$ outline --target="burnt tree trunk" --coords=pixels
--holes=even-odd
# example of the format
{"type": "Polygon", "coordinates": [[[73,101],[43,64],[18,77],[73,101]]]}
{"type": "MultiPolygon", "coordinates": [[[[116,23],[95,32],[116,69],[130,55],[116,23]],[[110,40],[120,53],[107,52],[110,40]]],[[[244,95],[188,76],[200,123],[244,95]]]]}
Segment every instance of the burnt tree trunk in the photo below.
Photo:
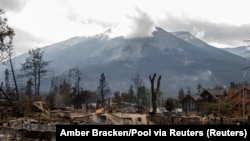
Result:
{"type": "Polygon", "coordinates": [[[12,105],[13,104],[11,100],[7,95],[3,89],[2,88],[3,83],[1,83],[0,88],[0,93],[4,94],[5,97],[4,98],[0,97],[0,99],[5,99],[12,105]]]}
{"type": "Polygon", "coordinates": [[[157,98],[157,93],[158,93],[160,88],[160,84],[161,76],[158,77],[157,83],[157,87],[156,92],[154,86],[154,81],[156,76],[155,72],[153,76],[154,77],[149,76],[150,84],[151,82],[151,87],[152,101],[152,105],[153,109],[152,113],[155,115],[157,111],[157,102],[156,104],[157,98]]]}
{"type": "Polygon", "coordinates": [[[11,56],[9,56],[9,60],[10,62],[12,75],[15,87],[15,91],[16,95],[15,96],[16,100],[19,100],[19,92],[18,88],[15,74],[13,65],[11,56]]]}

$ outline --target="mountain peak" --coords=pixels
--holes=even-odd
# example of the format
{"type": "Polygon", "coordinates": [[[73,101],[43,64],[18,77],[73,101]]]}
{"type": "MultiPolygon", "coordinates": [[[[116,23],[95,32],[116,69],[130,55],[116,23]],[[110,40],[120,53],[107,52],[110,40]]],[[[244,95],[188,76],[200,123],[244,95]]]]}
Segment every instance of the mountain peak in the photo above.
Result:
{"type": "Polygon", "coordinates": [[[157,26],[155,27],[156,31],[163,31],[167,32],[162,28],[157,26]]]}
{"type": "Polygon", "coordinates": [[[182,37],[182,39],[189,40],[187,39],[192,39],[197,38],[190,33],[191,32],[183,31],[178,31],[176,32],[172,32],[172,34],[178,37],[182,37]]]}
{"type": "Polygon", "coordinates": [[[177,37],[190,43],[198,47],[206,47],[204,46],[209,47],[207,46],[213,47],[211,46],[205,42],[191,34],[190,32],[184,31],[179,31],[177,32],[171,32],[171,34],[177,37]]]}
{"type": "Polygon", "coordinates": [[[156,25],[155,29],[157,30],[153,31],[152,35],[154,36],[158,36],[160,38],[164,36],[169,36],[167,37],[174,36],[172,34],[160,27],[157,27],[156,25]]]}

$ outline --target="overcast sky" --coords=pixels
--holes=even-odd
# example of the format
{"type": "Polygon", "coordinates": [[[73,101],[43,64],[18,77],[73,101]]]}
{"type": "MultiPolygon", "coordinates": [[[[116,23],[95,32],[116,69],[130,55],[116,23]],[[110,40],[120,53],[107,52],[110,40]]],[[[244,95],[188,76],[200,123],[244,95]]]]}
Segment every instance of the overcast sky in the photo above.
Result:
{"type": "Polygon", "coordinates": [[[8,25],[15,29],[16,34],[14,38],[14,47],[17,54],[25,53],[30,49],[37,47],[42,47],[54,43],[65,40],[74,36],[92,36],[103,32],[110,28],[114,28],[112,35],[113,37],[122,35],[126,37],[137,37],[150,36],[156,25],[169,32],[182,31],[187,31],[199,38],[209,43],[218,47],[232,47],[245,45],[245,40],[250,38],[250,15],[249,0],[0,0],[0,9],[5,10],[5,15],[8,19],[8,25]]]}

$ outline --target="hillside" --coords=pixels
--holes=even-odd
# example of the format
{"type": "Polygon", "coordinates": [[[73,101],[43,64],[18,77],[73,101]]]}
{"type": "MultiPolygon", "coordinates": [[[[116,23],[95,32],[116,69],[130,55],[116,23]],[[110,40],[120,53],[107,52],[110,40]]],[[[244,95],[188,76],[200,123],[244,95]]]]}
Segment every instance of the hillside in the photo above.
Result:
{"type": "MultiPolygon", "coordinates": [[[[241,82],[242,74],[242,69],[249,65],[249,60],[215,47],[209,45],[201,40],[196,38],[187,32],[180,32],[170,33],[157,26],[151,37],[137,38],[124,38],[122,37],[110,38],[103,34],[90,37],[74,37],[65,41],[43,47],[44,52],[44,59],[48,61],[53,61],[48,69],[52,72],[43,77],[42,91],[49,91],[51,78],[54,72],[58,85],[65,79],[68,79],[70,69],[77,68],[81,71],[81,84],[83,88],[88,89],[95,90],[98,86],[101,73],[105,73],[106,79],[113,91],[118,90],[123,91],[128,90],[137,74],[139,74],[145,86],[150,88],[149,75],[157,74],[162,76],[161,83],[161,89],[165,96],[176,96],[180,88],[186,89],[190,88],[192,93],[197,93],[196,85],[200,82],[204,88],[213,88],[218,85],[228,86],[231,81],[237,82],[241,82]]],[[[28,54],[24,54],[15,58],[16,69],[19,70],[20,66],[19,64],[24,61],[28,54]]],[[[19,85],[25,85],[24,81],[19,81],[19,85]]],[[[3,74],[4,67],[0,67],[1,74],[3,74]]]]}

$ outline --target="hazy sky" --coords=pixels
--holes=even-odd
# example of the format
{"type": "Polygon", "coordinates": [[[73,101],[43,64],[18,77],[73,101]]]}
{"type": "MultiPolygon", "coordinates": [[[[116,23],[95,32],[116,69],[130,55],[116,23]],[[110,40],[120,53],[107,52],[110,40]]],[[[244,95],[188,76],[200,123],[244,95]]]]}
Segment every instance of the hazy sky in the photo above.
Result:
{"type": "Polygon", "coordinates": [[[6,11],[5,15],[8,19],[9,24],[16,32],[14,39],[15,50],[17,54],[27,52],[30,48],[40,47],[61,41],[76,36],[90,36],[101,33],[110,28],[114,28],[113,32],[111,36],[137,37],[150,36],[155,26],[161,27],[167,31],[171,32],[180,31],[187,31],[199,38],[209,43],[218,47],[231,47],[245,45],[244,40],[250,39],[250,15],[249,0],[0,0],[0,8],[6,11]]]}

